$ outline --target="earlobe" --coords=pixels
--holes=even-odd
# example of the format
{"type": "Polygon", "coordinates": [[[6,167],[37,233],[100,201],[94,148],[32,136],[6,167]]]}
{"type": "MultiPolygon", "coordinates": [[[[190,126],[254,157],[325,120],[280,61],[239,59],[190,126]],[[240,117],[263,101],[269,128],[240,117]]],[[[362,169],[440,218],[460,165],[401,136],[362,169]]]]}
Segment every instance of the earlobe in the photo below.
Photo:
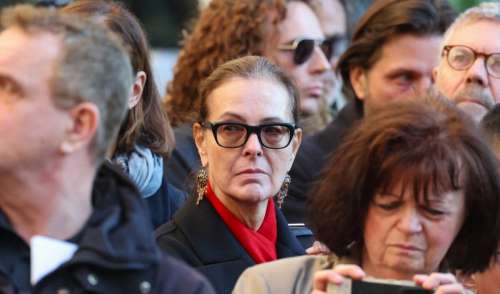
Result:
{"type": "Polygon", "coordinates": [[[202,166],[206,166],[208,164],[208,160],[206,148],[206,144],[203,127],[198,123],[194,123],[193,126],[193,137],[201,160],[202,166]]]}
{"type": "Polygon", "coordinates": [[[89,146],[97,131],[100,121],[99,111],[96,105],[91,103],[81,103],[74,107],[69,112],[70,118],[70,122],[68,125],[64,139],[60,145],[60,151],[64,154],[69,154],[85,147],[89,146]]]}
{"type": "Polygon", "coordinates": [[[438,67],[435,67],[432,71],[432,80],[431,80],[433,84],[436,82],[438,73],[438,67]]]}
{"type": "Polygon", "coordinates": [[[295,134],[292,140],[292,153],[290,157],[288,169],[286,170],[290,170],[292,166],[297,153],[300,147],[302,140],[302,134],[303,136],[302,129],[300,129],[300,128],[295,130],[295,134]]]}
{"type": "Polygon", "coordinates": [[[360,100],[364,100],[366,96],[367,82],[366,74],[364,70],[363,69],[359,67],[355,67],[350,71],[349,76],[352,87],[354,91],[354,93],[360,100]]]}

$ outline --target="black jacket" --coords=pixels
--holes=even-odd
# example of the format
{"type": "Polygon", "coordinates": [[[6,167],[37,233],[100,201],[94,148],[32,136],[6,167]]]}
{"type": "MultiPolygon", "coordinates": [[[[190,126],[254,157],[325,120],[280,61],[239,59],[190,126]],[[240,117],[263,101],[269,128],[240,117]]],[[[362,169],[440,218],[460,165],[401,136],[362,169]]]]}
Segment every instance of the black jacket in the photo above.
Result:
{"type": "Polygon", "coordinates": [[[322,170],[329,161],[330,155],[337,149],[348,130],[362,118],[362,109],[352,101],[341,110],[336,118],[323,130],[311,136],[305,138],[302,143],[291,170],[290,175],[292,180],[289,187],[288,196],[283,206],[283,211],[289,223],[303,223],[305,219],[306,206],[308,193],[315,182],[317,181],[322,170]]]}
{"type": "Polygon", "coordinates": [[[192,124],[185,123],[174,129],[174,131],[176,146],[169,159],[166,166],[166,175],[170,184],[174,185],[177,188],[184,191],[192,191],[194,177],[201,165],[200,160],[192,134],[192,124]]]}
{"type": "Polygon", "coordinates": [[[187,193],[178,189],[174,186],[166,181],[166,177],[163,177],[162,184],[158,191],[154,194],[144,199],[147,205],[152,223],[154,229],[165,223],[171,220],[174,214],[182,205],[186,201],[187,197],[187,193]]]}
{"type": "MultiPolygon", "coordinates": [[[[184,206],[178,211],[173,220],[157,229],[156,234],[157,243],[161,249],[182,260],[199,270],[212,284],[219,294],[230,293],[234,286],[240,274],[247,268],[256,264],[233,235],[208,200],[204,199],[196,206],[194,198],[189,198],[184,206]]],[[[285,218],[277,208],[276,212],[277,222],[277,252],[278,258],[282,258],[304,254],[304,250],[293,234],[289,231],[285,218]]]]}
{"type": "Polygon", "coordinates": [[[139,193],[128,179],[106,163],[99,171],[94,184],[92,197],[93,211],[88,221],[79,233],[69,241],[78,244],[78,249],[72,258],[40,280],[33,288],[30,284],[30,254],[29,247],[13,230],[4,214],[0,210],[0,293],[173,293],[213,293],[211,286],[197,273],[176,261],[162,255],[155,245],[151,228],[144,205],[140,198],[139,193]]]}

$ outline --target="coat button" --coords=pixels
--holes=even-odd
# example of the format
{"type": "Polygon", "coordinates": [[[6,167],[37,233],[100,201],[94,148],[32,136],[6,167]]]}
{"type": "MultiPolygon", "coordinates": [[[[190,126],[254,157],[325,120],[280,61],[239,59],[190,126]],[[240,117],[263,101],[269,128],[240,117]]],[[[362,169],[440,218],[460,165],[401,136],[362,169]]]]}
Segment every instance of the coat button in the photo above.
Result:
{"type": "Polygon", "coordinates": [[[98,284],[98,280],[97,276],[93,274],[89,274],[87,277],[87,279],[88,283],[92,286],[96,286],[98,284]]]}
{"type": "Polygon", "coordinates": [[[64,288],[59,288],[56,293],[59,294],[69,294],[70,292],[68,289],[64,288]]]}
{"type": "Polygon", "coordinates": [[[139,288],[141,294],[145,294],[150,293],[151,289],[151,285],[150,282],[146,281],[144,281],[140,283],[139,288]]]}

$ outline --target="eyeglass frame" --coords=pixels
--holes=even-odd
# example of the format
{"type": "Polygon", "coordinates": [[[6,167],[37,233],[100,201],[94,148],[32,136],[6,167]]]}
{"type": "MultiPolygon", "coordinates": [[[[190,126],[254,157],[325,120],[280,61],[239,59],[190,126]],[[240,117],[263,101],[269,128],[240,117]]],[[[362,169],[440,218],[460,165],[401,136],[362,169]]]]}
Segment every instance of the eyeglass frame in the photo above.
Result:
{"type": "Polygon", "coordinates": [[[247,143],[249,138],[252,134],[256,134],[259,141],[260,145],[268,149],[278,150],[283,149],[289,146],[292,140],[295,135],[295,130],[300,129],[296,125],[288,123],[271,123],[254,126],[236,122],[214,122],[216,123],[208,122],[198,122],[204,128],[211,129],[213,135],[217,145],[223,148],[239,148],[243,146],[247,143]],[[224,125],[236,125],[245,128],[246,132],[246,136],[244,141],[240,145],[228,147],[221,144],[219,142],[217,134],[217,129],[224,125]],[[285,127],[288,129],[290,136],[288,142],[282,147],[270,147],[263,143],[261,136],[262,129],[271,126],[280,126],[285,127]]]}
{"type": "Polygon", "coordinates": [[[450,67],[455,70],[459,71],[463,71],[467,70],[474,64],[478,57],[483,57],[483,64],[489,76],[496,79],[500,79],[500,74],[497,76],[493,76],[495,75],[491,74],[488,68],[487,62],[490,57],[494,55],[500,55],[500,52],[497,52],[488,54],[480,52],[475,51],[474,49],[468,46],[464,45],[444,45],[443,48],[442,52],[442,56],[445,56],[447,62],[450,67]],[[457,47],[462,47],[467,49],[471,51],[473,54],[474,59],[473,60],[468,66],[462,69],[458,69],[452,66],[449,60],[449,54],[450,50],[457,47]]]}
{"type": "MultiPolygon", "coordinates": [[[[334,56],[333,55],[334,51],[332,46],[330,50],[330,56],[327,56],[323,50],[321,46],[322,44],[331,42],[331,40],[327,39],[302,38],[296,38],[298,39],[294,39],[291,43],[288,43],[282,44],[278,46],[278,50],[295,52],[300,42],[306,40],[310,40],[314,41],[314,46],[318,46],[321,50],[322,54],[324,55],[327,60],[331,60],[334,56]]],[[[316,48],[313,48],[313,50],[311,54],[304,62],[300,63],[296,63],[294,59],[294,64],[301,65],[307,62],[314,54],[314,49],[316,48]]]]}

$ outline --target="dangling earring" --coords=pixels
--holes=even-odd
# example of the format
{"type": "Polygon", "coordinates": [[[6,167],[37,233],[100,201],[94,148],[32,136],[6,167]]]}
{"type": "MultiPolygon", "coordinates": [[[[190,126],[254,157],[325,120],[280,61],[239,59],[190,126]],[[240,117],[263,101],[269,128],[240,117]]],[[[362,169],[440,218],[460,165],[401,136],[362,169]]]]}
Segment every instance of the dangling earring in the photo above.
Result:
{"type": "Polygon", "coordinates": [[[199,203],[203,198],[206,192],[206,188],[208,183],[208,179],[207,168],[205,167],[201,167],[197,174],[197,179],[196,186],[197,184],[196,190],[197,196],[196,205],[200,204],[199,203]]]}
{"type": "Polygon", "coordinates": [[[281,208],[285,198],[287,196],[289,185],[291,181],[291,178],[289,174],[288,173],[285,177],[281,187],[277,195],[277,204],[279,208],[281,208]]]}

